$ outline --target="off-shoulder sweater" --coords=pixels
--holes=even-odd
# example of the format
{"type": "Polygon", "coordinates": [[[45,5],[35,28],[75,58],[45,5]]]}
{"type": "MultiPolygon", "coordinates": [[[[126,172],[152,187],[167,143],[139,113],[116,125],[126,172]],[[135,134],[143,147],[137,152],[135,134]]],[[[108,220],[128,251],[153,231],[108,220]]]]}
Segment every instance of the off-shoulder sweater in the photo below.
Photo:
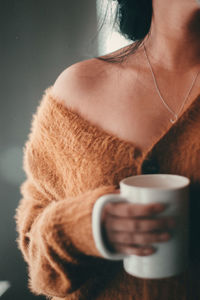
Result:
{"type": "Polygon", "coordinates": [[[51,85],[45,89],[36,111],[33,115],[30,132],[23,148],[23,168],[26,174],[26,180],[20,185],[21,198],[15,214],[18,236],[17,242],[28,267],[28,286],[35,295],[45,295],[52,300],[123,300],[200,300],[200,257],[199,253],[200,223],[199,219],[200,199],[200,95],[195,99],[187,110],[156,139],[152,143],[148,150],[144,151],[132,142],[122,139],[94,124],[53,96],[51,85]],[[178,276],[162,279],[143,279],[132,276],[125,272],[123,266],[123,261],[112,261],[103,257],[96,247],[93,239],[91,218],[94,204],[101,195],[112,193],[119,188],[119,183],[124,177],[149,173],[177,174],[189,177],[191,181],[190,190],[190,216],[191,220],[190,231],[190,268],[178,276]]]}

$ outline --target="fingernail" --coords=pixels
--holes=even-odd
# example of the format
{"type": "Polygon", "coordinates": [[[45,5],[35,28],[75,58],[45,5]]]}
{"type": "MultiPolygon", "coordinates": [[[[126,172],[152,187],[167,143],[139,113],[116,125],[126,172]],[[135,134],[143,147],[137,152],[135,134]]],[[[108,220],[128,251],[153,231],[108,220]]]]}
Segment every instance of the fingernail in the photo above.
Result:
{"type": "Polygon", "coordinates": [[[143,250],[144,254],[147,254],[152,253],[152,249],[145,249],[143,250]]]}
{"type": "Polygon", "coordinates": [[[117,193],[120,193],[120,189],[117,189],[113,192],[117,193]]]}

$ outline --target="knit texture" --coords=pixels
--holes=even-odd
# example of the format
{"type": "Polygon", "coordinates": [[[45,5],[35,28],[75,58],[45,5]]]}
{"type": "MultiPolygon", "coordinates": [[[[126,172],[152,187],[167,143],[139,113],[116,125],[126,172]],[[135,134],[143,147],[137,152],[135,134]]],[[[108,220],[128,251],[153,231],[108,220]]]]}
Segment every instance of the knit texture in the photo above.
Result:
{"type": "Polygon", "coordinates": [[[200,247],[198,243],[200,231],[199,220],[197,213],[200,207],[200,94],[180,117],[177,122],[164,131],[159,139],[155,139],[147,151],[143,151],[133,143],[122,139],[83,118],[80,114],[65,105],[62,99],[56,99],[52,93],[52,85],[45,90],[32,119],[30,133],[23,149],[23,168],[26,174],[26,180],[20,185],[21,198],[15,215],[18,235],[17,243],[28,266],[29,288],[36,295],[45,295],[52,300],[104,300],[158,300],[195,300],[200,299],[200,280],[199,253],[200,247]],[[123,261],[113,261],[104,259],[97,249],[93,240],[91,220],[93,207],[98,198],[102,195],[115,192],[119,187],[119,182],[125,177],[153,172],[188,176],[191,181],[191,237],[190,246],[191,264],[190,269],[179,275],[171,278],[159,280],[150,280],[137,278],[126,273],[123,268],[123,261]]]}

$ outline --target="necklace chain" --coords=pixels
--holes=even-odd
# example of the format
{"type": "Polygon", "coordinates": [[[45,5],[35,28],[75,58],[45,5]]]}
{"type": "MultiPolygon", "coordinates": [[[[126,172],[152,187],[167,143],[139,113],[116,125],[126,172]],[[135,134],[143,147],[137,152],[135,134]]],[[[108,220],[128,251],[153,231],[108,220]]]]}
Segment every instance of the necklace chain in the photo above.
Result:
{"type": "Polygon", "coordinates": [[[144,51],[152,74],[154,82],[157,92],[166,108],[174,115],[175,119],[170,119],[171,123],[175,123],[175,122],[178,118],[178,116],[182,109],[189,96],[192,89],[199,73],[200,72],[199,70],[193,80],[192,84],[182,104],[180,109],[179,110],[177,114],[170,108],[163,98],[158,87],[156,79],[150,62],[146,51],[146,47],[145,46],[143,41],[143,43],[144,51]]]}

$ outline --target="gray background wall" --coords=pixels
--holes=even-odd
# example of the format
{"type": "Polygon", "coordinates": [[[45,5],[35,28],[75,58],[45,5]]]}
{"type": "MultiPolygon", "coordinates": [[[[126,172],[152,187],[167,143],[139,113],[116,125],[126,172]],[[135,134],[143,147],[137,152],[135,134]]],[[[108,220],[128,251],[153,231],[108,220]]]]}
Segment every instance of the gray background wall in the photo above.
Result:
{"type": "Polygon", "coordinates": [[[5,300],[15,300],[44,299],[43,297],[36,297],[27,290],[27,275],[26,266],[16,244],[15,222],[13,217],[20,198],[19,186],[25,179],[25,175],[22,169],[22,148],[27,138],[30,128],[31,119],[45,88],[53,83],[59,74],[68,66],[78,61],[87,59],[97,55],[96,4],[94,0],[78,0],[74,1],[66,0],[0,0],[0,116],[0,280],[9,280],[12,286],[0,299],[5,300]]]}

